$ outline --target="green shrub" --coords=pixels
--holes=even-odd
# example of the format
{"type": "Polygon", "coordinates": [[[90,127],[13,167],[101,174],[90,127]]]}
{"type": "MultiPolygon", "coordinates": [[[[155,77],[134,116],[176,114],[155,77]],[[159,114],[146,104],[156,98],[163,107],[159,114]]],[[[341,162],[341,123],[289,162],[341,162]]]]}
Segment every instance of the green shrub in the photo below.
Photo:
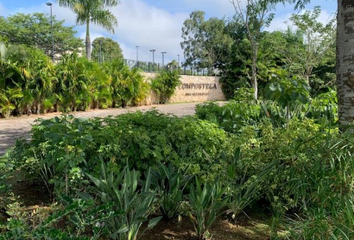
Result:
{"type": "Polygon", "coordinates": [[[231,102],[223,106],[219,106],[214,103],[209,103],[198,105],[196,109],[196,114],[199,118],[207,120],[216,123],[221,128],[228,132],[233,133],[238,133],[243,126],[256,124],[261,118],[260,111],[261,113],[261,107],[259,104],[244,102],[231,101],[231,102]]]}
{"type": "Polygon", "coordinates": [[[95,127],[91,120],[76,119],[71,116],[65,116],[60,118],[57,117],[49,120],[37,120],[38,125],[34,125],[31,131],[32,137],[30,142],[23,140],[18,140],[14,149],[10,154],[10,158],[14,161],[17,167],[22,167],[28,174],[29,179],[38,178],[42,180],[50,193],[56,190],[59,196],[64,190],[66,195],[79,190],[86,184],[83,180],[83,170],[90,170],[87,160],[87,156],[85,150],[89,149],[93,144],[93,139],[91,134],[95,127]]]}
{"type": "Polygon", "coordinates": [[[200,176],[205,180],[211,180],[215,178],[220,170],[228,165],[224,160],[223,155],[231,154],[234,140],[226,133],[215,125],[208,122],[191,118],[180,118],[161,114],[155,111],[144,113],[139,112],[100,119],[76,119],[72,117],[63,117],[40,121],[38,125],[33,126],[31,140],[27,142],[23,140],[17,142],[16,146],[10,155],[11,159],[24,169],[33,177],[42,179],[50,192],[56,191],[67,194],[72,194],[86,187],[87,182],[83,180],[84,173],[94,174],[100,171],[100,160],[106,162],[109,169],[113,171],[121,171],[128,162],[131,167],[143,172],[150,167],[156,167],[161,163],[171,163],[178,168],[183,169],[188,168],[188,173],[200,176]]]}
{"type": "Polygon", "coordinates": [[[110,80],[109,87],[112,92],[112,104],[109,105],[114,107],[119,106],[125,107],[129,105],[135,106],[145,99],[149,91],[149,86],[144,80],[144,78],[140,71],[136,68],[130,70],[128,66],[125,65],[124,61],[120,59],[117,59],[111,62],[105,63],[104,67],[104,71],[109,75],[110,80]]]}
{"type": "Polygon", "coordinates": [[[152,80],[151,85],[152,90],[155,92],[159,99],[159,103],[167,103],[174,93],[176,89],[181,83],[180,81],[180,77],[178,71],[160,71],[156,78],[152,80]]]}
{"type": "Polygon", "coordinates": [[[254,95],[255,91],[253,88],[238,88],[234,93],[234,95],[233,100],[237,102],[245,102],[250,103],[255,101],[254,95]]]}
{"type": "Polygon", "coordinates": [[[218,105],[217,103],[213,102],[207,102],[205,103],[204,103],[196,105],[196,116],[200,119],[207,120],[211,122],[219,125],[222,120],[221,117],[222,119],[223,108],[218,105]]]}
{"type": "Polygon", "coordinates": [[[353,150],[353,137],[349,134],[340,135],[332,134],[324,138],[316,139],[317,143],[315,147],[306,147],[297,155],[287,161],[283,159],[275,160],[271,167],[270,182],[273,187],[268,189],[267,193],[271,201],[273,207],[276,211],[288,213],[287,210],[295,210],[299,213],[297,218],[290,215],[288,218],[292,220],[288,222],[289,226],[291,239],[337,239],[352,239],[354,235],[353,227],[354,211],[353,203],[354,197],[354,159],[352,154],[353,150]]]}

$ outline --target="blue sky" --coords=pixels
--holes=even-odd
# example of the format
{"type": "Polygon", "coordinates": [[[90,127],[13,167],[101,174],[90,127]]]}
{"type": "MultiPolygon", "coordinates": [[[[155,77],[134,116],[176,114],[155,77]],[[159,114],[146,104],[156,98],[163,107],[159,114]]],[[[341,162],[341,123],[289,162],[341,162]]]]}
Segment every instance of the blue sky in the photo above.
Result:
{"type": "MultiPolygon", "coordinates": [[[[112,9],[113,14],[118,18],[118,26],[115,30],[115,34],[108,33],[103,29],[97,26],[92,26],[91,31],[91,36],[92,40],[97,37],[103,36],[112,38],[121,45],[125,58],[132,59],[136,59],[136,46],[139,46],[139,59],[145,61],[151,61],[150,49],[156,49],[158,53],[164,51],[168,52],[166,56],[167,62],[177,58],[177,54],[183,55],[180,45],[182,24],[192,11],[199,10],[205,11],[207,17],[231,17],[234,13],[234,9],[228,0],[121,0],[121,4],[112,9]]],[[[48,13],[49,9],[45,0],[0,0],[0,15],[5,16],[12,15],[18,12],[26,13],[41,12],[48,13]]],[[[287,24],[283,23],[288,20],[292,13],[296,13],[292,5],[283,6],[282,4],[277,6],[275,13],[275,18],[272,23],[269,30],[285,29],[287,24]]],[[[312,0],[306,9],[313,9],[314,6],[321,6],[322,10],[321,21],[327,22],[329,18],[334,16],[337,8],[337,1],[333,0],[312,0]]],[[[75,16],[70,9],[61,8],[55,3],[52,10],[58,19],[65,19],[67,25],[75,25],[75,16]]],[[[86,29],[82,26],[77,26],[78,36],[84,38],[86,29]]],[[[161,61],[161,55],[156,53],[156,61],[161,61]]]]}

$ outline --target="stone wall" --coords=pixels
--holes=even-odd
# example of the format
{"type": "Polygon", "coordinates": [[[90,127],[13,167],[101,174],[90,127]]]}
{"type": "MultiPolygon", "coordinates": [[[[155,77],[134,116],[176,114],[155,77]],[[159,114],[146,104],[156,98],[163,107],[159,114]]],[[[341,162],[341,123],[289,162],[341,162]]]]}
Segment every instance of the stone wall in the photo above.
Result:
{"type": "MultiPolygon", "coordinates": [[[[171,103],[188,102],[193,102],[216,101],[221,101],[226,100],[225,96],[222,91],[219,77],[199,76],[192,76],[182,75],[180,79],[182,83],[176,90],[175,93],[171,98],[169,102],[171,103]]],[[[146,99],[144,104],[149,105],[157,102],[157,99],[153,91],[150,96],[146,99]]],[[[150,82],[157,74],[151,73],[144,73],[147,82],[150,82]]]]}

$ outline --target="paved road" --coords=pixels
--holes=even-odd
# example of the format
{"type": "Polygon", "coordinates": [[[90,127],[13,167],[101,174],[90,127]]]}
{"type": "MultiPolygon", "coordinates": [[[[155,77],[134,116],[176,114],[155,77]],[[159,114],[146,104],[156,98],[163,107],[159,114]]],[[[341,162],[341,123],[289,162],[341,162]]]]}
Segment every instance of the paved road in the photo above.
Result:
{"type": "MultiPolygon", "coordinates": [[[[60,115],[60,113],[52,113],[44,115],[38,115],[26,116],[15,118],[15,117],[7,119],[0,119],[0,156],[4,154],[6,149],[14,145],[16,138],[22,137],[29,138],[29,133],[31,126],[37,118],[49,119],[60,115]]],[[[169,113],[173,114],[177,116],[186,116],[195,114],[195,107],[197,103],[183,103],[179,104],[159,105],[148,106],[134,107],[123,109],[94,110],[86,112],[80,112],[72,113],[73,116],[84,118],[101,117],[105,117],[111,115],[115,116],[116,115],[123,114],[128,112],[141,111],[147,111],[153,108],[155,108],[163,113],[169,113]]]]}

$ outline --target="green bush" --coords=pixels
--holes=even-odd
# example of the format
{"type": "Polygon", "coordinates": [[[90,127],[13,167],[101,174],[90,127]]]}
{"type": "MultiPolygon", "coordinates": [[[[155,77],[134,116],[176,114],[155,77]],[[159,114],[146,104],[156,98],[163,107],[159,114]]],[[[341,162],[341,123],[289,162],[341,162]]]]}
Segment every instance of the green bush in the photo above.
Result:
{"type": "MultiPolygon", "coordinates": [[[[92,108],[125,107],[131,105],[137,105],[144,100],[149,92],[150,88],[149,84],[145,82],[142,74],[136,69],[131,70],[125,65],[123,61],[118,59],[101,65],[95,62],[91,62],[75,53],[64,55],[59,62],[54,66],[50,59],[41,50],[23,45],[11,45],[7,48],[2,45],[2,55],[0,59],[0,113],[2,117],[8,117],[11,115],[17,115],[35,113],[43,113],[57,111],[67,112],[74,111],[85,111],[92,108]]],[[[168,76],[175,76],[168,74],[168,76]]]]}
{"type": "Polygon", "coordinates": [[[156,78],[152,80],[151,85],[152,90],[155,92],[159,99],[159,103],[167,103],[174,93],[177,87],[181,84],[180,79],[180,77],[178,71],[163,71],[159,72],[156,78]]]}
{"type": "Polygon", "coordinates": [[[295,217],[291,215],[287,218],[292,219],[289,226],[291,234],[291,239],[311,239],[315,236],[316,239],[352,239],[354,236],[353,225],[354,209],[353,205],[354,193],[354,159],[352,154],[353,150],[353,137],[349,134],[340,135],[332,133],[324,136],[318,135],[304,142],[301,141],[294,145],[288,147],[288,154],[283,150],[283,157],[275,159],[268,167],[267,174],[268,178],[266,184],[265,192],[274,210],[283,214],[288,214],[292,211],[298,212],[298,218],[294,220],[295,217]]]}
{"type": "Polygon", "coordinates": [[[256,124],[261,118],[261,105],[257,104],[240,101],[232,101],[222,106],[219,106],[215,103],[208,103],[202,104],[197,106],[196,110],[196,114],[198,118],[210,121],[217,124],[221,128],[228,132],[233,133],[237,133],[243,126],[256,124]]]}
{"type": "Polygon", "coordinates": [[[224,160],[224,155],[231,154],[234,140],[229,135],[212,123],[192,118],[180,118],[161,114],[155,111],[144,113],[139,112],[100,119],[76,119],[70,116],[41,121],[38,125],[33,125],[31,142],[19,141],[10,155],[11,159],[33,176],[42,179],[50,192],[56,191],[63,192],[67,194],[74,193],[86,187],[87,182],[83,180],[84,173],[94,174],[100,171],[100,161],[102,160],[107,163],[109,170],[120,171],[128,162],[131,167],[143,172],[150,167],[157,167],[159,163],[171,163],[178,168],[183,169],[188,168],[188,173],[197,175],[208,181],[214,179],[227,164],[224,160]]]}

